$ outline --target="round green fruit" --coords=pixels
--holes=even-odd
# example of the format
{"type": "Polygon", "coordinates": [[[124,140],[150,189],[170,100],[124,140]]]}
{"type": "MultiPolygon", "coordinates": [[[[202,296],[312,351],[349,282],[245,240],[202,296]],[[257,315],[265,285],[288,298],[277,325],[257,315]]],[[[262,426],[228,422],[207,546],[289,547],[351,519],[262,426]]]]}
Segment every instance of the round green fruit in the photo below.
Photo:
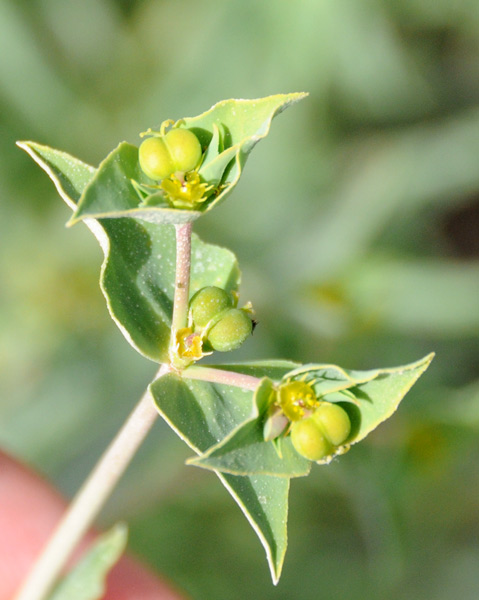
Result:
{"type": "Polygon", "coordinates": [[[199,162],[202,154],[201,146],[199,140],[190,130],[178,128],[167,132],[164,139],[172,160],[175,166],[175,171],[187,172],[195,168],[199,162]]]}
{"type": "Polygon", "coordinates": [[[201,328],[205,327],[211,320],[222,312],[233,307],[233,299],[231,295],[223,289],[215,286],[209,286],[201,289],[191,298],[190,305],[191,315],[195,326],[201,328]]]}
{"type": "Polygon", "coordinates": [[[344,409],[337,404],[326,402],[322,402],[312,415],[312,417],[323,433],[335,447],[344,443],[348,437],[351,431],[351,423],[348,415],[344,409]]]}
{"type": "Polygon", "coordinates": [[[292,424],[291,433],[291,438],[293,446],[300,455],[312,461],[318,461],[330,455],[334,452],[333,444],[324,436],[320,428],[312,416],[295,422],[292,424]]]}
{"type": "Polygon", "coordinates": [[[252,333],[252,321],[244,310],[240,309],[232,308],[227,311],[213,327],[209,330],[207,338],[212,348],[215,350],[223,352],[237,349],[246,339],[252,333]]]}
{"type": "Polygon", "coordinates": [[[144,140],[141,144],[139,150],[139,163],[141,168],[146,175],[152,179],[159,180],[168,176],[174,172],[174,165],[166,145],[163,138],[159,137],[152,137],[144,140]]]}
{"type": "Polygon", "coordinates": [[[152,179],[160,180],[171,175],[176,172],[185,172],[190,171],[196,167],[200,160],[202,152],[198,138],[190,131],[186,129],[172,129],[163,136],[156,136],[145,139],[141,144],[139,150],[139,160],[140,166],[144,173],[152,179]]]}

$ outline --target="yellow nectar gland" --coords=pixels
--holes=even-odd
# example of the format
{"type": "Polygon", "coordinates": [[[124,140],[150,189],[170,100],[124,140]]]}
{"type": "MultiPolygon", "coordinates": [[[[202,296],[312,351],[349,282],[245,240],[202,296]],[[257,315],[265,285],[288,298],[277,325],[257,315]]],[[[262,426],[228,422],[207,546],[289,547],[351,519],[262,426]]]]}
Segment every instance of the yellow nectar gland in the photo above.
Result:
{"type": "Polygon", "coordinates": [[[312,387],[307,382],[299,381],[290,381],[280,385],[278,391],[278,403],[284,414],[290,421],[297,421],[301,419],[305,416],[305,411],[313,411],[318,405],[318,400],[312,387]]]}
{"type": "Polygon", "coordinates": [[[191,328],[181,328],[176,333],[176,350],[177,354],[180,359],[189,359],[192,361],[200,360],[204,355],[202,348],[202,339],[200,335],[193,332],[191,328]]]}
{"type": "Polygon", "coordinates": [[[214,188],[205,183],[202,183],[200,177],[195,170],[185,174],[185,177],[180,179],[174,174],[163,180],[160,186],[167,200],[173,208],[193,209],[198,208],[208,197],[209,192],[214,188]]]}

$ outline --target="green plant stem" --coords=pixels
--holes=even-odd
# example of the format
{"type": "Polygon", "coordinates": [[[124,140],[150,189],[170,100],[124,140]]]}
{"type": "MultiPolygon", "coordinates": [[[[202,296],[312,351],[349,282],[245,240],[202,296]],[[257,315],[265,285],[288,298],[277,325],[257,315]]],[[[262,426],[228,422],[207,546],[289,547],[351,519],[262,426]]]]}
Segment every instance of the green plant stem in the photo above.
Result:
{"type": "MultiPolygon", "coordinates": [[[[79,491],[56,529],[14,600],[44,600],[56,582],[73,551],[88,529],[109,496],[158,416],[158,412],[148,390],[136,406],[79,491]]],[[[157,375],[161,376],[169,370],[164,364],[157,375]]]]}
{"type": "MultiPolygon", "coordinates": [[[[191,257],[191,244],[192,222],[182,224],[176,224],[176,272],[174,302],[172,322],[172,336],[176,336],[176,331],[187,326],[189,296],[191,257]]],[[[174,337],[171,345],[175,343],[174,337]]]]}
{"type": "Polygon", "coordinates": [[[259,378],[252,376],[231,371],[229,371],[208,367],[192,366],[184,370],[182,374],[184,378],[187,378],[229,385],[255,391],[261,381],[259,378]]]}

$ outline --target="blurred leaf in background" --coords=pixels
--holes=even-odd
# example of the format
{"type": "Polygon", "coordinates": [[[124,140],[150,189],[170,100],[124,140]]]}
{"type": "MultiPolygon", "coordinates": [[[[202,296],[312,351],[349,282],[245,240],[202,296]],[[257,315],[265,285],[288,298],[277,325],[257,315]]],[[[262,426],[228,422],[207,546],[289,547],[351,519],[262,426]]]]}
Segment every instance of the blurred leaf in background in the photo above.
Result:
{"type": "Polygon", "coordinates": [[[197,231],[208,242],[229,246],[237,253],[243,273],[242,298],[253,300],[260,323],[252,340],[229,360],[281,357],[307,362],[331,362],[357,369],[406,363],[435,349],[435,363],[395,416],[364,443],[328,467],[315,468],[312,477],[294,483],[291,496],[290,549],[280,585],[272,589],[260,547],[235,506],[209,473],[183,466],[188,452],[163,423],[157,425],[102,517],[108,525],[119,516],[130,521],[132,548],[198,600],[235,599],[247,572],[249,593],[261,598],[334,598],[470,600],[478,598],[479,458],[479,3],[470,1],[295,0],[290,2],[110,0],[0,0],[0,336],[0,444],[48,474],[66,494],[73,493],[150,379],[155,368],[129,348],[109,318],[97,282],[101,256],[91,235],[80,225],[66,232],[63,226],[69,215],[45,177],[14,145],[16,139],[34,139],[76,155],[94,165],[123,139],[138,144],[138,133],[167,119],[198,114],[225,97],[252,98],[296,90],[310,91],[310,98],[283,120],[258,149],[232,199],[199,223],[197,231]]]}

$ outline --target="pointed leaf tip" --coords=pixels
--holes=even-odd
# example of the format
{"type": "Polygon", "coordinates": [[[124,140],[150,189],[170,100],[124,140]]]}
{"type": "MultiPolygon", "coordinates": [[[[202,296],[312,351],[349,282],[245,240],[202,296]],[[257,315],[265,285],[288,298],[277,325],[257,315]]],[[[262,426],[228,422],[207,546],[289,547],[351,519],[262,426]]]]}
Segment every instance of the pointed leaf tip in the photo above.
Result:
{"type": "Polygon", "coordinates": [[[30,141],[18,141],[17,146],[29,154],[32,159],[46,172],[54,184],[60,196],[71,209],[75,210],[78,202],[85,188],[91,180],[96,172],[95,168],[64,152],[30,141]]]}
{"type": "MultiPolygon", "coordinates": [[[[251,413],[253,393],[237,387],[197,380],[190,380],[169,373],[153,382],[150,387],[151,392],[160,413],[167,422],[194,451],[200,454],[217,442],[242,423],[248,420],[251,413]]],[[[273,580],[278,581],[287,545],[287,536],[286,527],[288,508],[289,478],[258,475],[251,477],[215,472],[235,500],[258,536],[266,552],[268,562],[273,580]]],[[[236,370],[259,378],[271,375],[279,379],[296,364],[287,362],[272,361],[263,363],[225,366],[229,370],[236,370]]]]}

